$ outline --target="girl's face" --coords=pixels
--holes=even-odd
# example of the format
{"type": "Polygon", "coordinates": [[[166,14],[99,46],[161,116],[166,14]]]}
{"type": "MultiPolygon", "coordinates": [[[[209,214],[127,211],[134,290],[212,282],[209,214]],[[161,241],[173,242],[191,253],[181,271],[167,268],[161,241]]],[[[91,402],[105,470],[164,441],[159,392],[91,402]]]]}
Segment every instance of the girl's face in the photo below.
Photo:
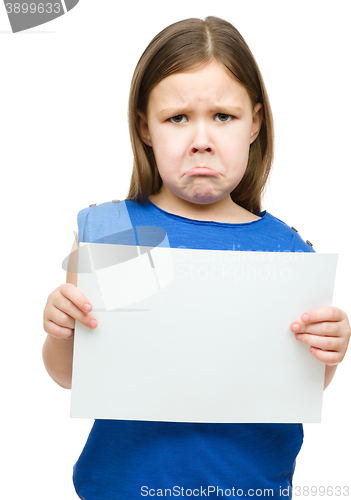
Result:
{"type": "Polygon", "coordinates": [[[240,182],[247,167],[250,144],[257,138],[261,123],[261,104],[256,105],[254,111],[247,90],[231,76],[223,65],[216,60],[197,69],[170,75],[157,84],[150,93],[146,115],[138,111],[140,119],[139,123],[141,135],[145,143],[152,147],[163,184],[157,198],[184,207],[190,203],[202,205],[215,204],[217,208],[228,208],[229,204],[234,206],[229,194],[240,182]]]}

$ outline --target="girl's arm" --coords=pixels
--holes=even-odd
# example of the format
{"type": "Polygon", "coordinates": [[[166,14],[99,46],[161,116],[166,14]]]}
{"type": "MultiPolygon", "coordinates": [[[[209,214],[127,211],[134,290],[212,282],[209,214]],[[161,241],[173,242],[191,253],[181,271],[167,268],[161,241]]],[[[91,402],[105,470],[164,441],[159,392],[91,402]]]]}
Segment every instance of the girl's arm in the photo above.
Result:
{"type": "Polygon", "coordinates": [[[326,389],[332,380],[336,371],[338,365],[326,365],[325,374],[324,385],[324,389],[326,389]]]}
{"type": "Polygon", "coordinates": [[[326,364],[324,389],[329,385],[335,373],[338,364],[343,360],[347,350],[351,334],[351,330],[347,314],[342,310],[335,307],[324,307],[324,308],[313,310],[303,314],[300,321],[291,322],[290,328],[295,334],[296,339],[311,346],[310,351],[312,355],[322,362],[326,364]]]}
{"type": "MultiPolygon", "coordinates": [[[[57,384],[64,388],[71,389],[73,355],[74,333],[75,320],[79,321],[89,328],[94,329],[97,325],[97,321],[92,315],[88,313],[93,307],[83,294],[77,288],[77,273],[67,272],[67,277],[66,284],[62,285],[49,295],[47,303],[44,310],[44,329],[48,334],[43,346],[43,362],[48,373],[57,384]]],[[[72,253],[78,248],[76,242],[74,242],[71,253],[72,253]]]]}
{"type": "Polygon", "coordinates": [[[74,341],[73,338],[65,339],[67,340],[55,338],[48,334],[43,347],[43,361],[46,369],[51,378],[60,386],[67,389],[71,389],[73,355],[73,345],[74,341]]]}

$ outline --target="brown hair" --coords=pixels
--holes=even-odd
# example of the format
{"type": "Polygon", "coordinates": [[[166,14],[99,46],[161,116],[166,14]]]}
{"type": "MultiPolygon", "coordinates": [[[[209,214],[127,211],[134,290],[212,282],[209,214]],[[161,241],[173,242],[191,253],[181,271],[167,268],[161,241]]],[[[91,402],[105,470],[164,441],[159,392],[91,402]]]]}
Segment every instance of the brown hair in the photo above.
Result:
{"type": "Polygon", "coordinates": [[[129,128],[134,158],[134,162],[129,191],[127,198],[145,205],[149,196],[158,192],[162,185],[162,180],[159,174],[152,148],[144,143],[139,133],[137,109],[141,110],[145,115],[149,95],[154,86],[171,74],[188,70],[216,59],[224,65],[245,88],[251,100],[253,108],[258,103],[262,103],[262,124],[258,137],[250,146],[248,165],[242,180],[230,194],[233,201],[253,213],[261,212],[261,198],[272,165],[274,145],[273,118],[267,92],[258,66],[247,44],[235,27],[228,22],[217,17],[210,16],[204,19],[191,18],[177,22],[167,27],[154,37],[140,58],[132,78],[129,100],[129,128]]]}

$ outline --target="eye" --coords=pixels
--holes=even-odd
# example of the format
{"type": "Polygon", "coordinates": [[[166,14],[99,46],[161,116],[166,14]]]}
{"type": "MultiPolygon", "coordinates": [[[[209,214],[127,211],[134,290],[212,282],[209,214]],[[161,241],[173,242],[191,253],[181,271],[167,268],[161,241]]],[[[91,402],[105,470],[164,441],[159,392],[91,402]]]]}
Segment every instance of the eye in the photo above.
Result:
{"type": "Polygon", "coordinates": [[[173,117],[169,118],[169,121],[171,121],[171,123],[175,123],[179,124],[180,123],[184,123],[183,118],[185,119],[186,118],[184,114],[179,114],[181,115],[177,115],[173,117]]]}
{"type": "Polygon", "coordinates": [[[228,122],[232,120],[233,118],[233,116],[228,114],[221,113],[217,113],[216,116],[217,118],[218,116],[218,120],[215,121],[224,122],[228,122]]]}

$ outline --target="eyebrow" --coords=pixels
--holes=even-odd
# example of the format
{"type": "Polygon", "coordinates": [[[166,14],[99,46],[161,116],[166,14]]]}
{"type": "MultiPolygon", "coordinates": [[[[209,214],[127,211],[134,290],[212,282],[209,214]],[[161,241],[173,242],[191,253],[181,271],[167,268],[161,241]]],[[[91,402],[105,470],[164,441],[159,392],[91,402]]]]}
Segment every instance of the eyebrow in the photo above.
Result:
{"type": "Polygon", "coordinates": [[[190,109],[181,105],[179,107],[175,108],[167,108],[160,110],[157,114],[157,115],[159,118],[167,116],[174,117],[172,116],[177,116],[179,113],[180,115],[179,110],[182,110],[183,113],[188,113],[190,109]]]}
{"type": "MultiPolygon", "coordinates": [[[[186,106],[179,105],[178,107],[170,108],[165,108],[159,111],[157,115],[159,118],[167,116],[173,117],[182,114],[187,114],[192,109],[186,106]]],[[[228,104],[223,103],[218,105],[213,106],[211,110],[213,111],[222,109],[228,111],[229,114],[234,114],[242,112],[243,108],[239,106],[235,106],[228,104]]]]}

